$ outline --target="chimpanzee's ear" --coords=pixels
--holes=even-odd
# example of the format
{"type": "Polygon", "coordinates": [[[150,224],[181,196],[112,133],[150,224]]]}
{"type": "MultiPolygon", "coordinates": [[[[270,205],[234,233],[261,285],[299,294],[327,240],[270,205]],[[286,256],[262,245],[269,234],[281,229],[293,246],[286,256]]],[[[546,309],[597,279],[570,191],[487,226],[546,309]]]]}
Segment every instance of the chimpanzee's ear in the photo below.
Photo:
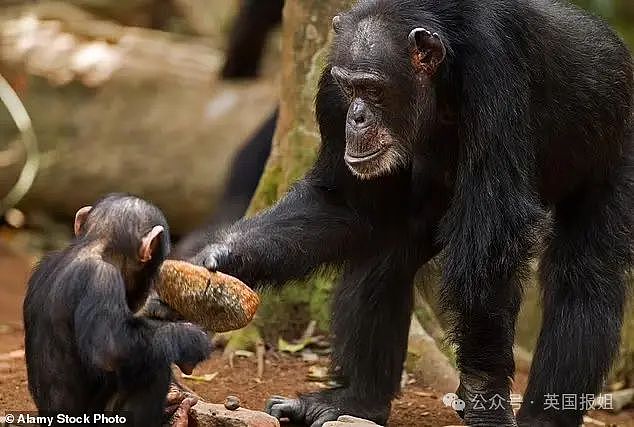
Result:
{"type": "Polygon", "coordinates": [[[434,74],[440,65],[444,60],[446,56],[446,47],[438,34],[419,27],[412,30],[408,37],[412,58],[412,62],[417,72],[423,72],[430,76],[434,74]]]}
{"type": "Polygon", "coordinates": [[[332,20],[332,27],[335,33],[335,34],[339,34],[341,31],[341,19],[340,15],[335,15],[332,20]]]}
{"type": "Polygon", "coordinates": [[[74,230],[75,236],[79,236],[81,229],[81,228],[85,222],[88,215],[92,208],[92,206],[87,206],[80,208],[77,212],[75,216],[74,225],[74,230]]]}
{"type": "Polygon", "coordinates": [[[141,243],[139,250],[139,260],[143,263],[150,261],[160,243],[161,237],[164,231],[164,227],[158,225],[154,227],[142,238],[141,243]]]}

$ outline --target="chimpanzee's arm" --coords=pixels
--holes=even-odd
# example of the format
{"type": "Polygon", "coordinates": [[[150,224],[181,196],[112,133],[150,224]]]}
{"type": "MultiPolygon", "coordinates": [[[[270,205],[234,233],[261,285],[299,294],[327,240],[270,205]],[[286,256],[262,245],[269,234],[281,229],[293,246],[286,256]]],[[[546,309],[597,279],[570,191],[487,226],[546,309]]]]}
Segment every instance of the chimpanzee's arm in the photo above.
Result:
{"type": "Polygon", "coordinates": [[[127,376],[134,376],[136,384],[149,381],[154,369],[164,369],[172,363],[194,365],[203,360],[209,355],[211,348],[207,334],[191,324],[154,321],[134,316],[126,302],[125,285],[119,272],[113,265],[100,261],[88,260],[82,262],[78,276],[86,281],[85,292],[74,313],[75,337],[79,352],[86,366],[98,370],[113,372],[125,372],[127,376]]]}
{"type": "Polygon", "coordinates": [[[496,65],[495,59],[505,53],[493,51],[467,57],[465,68],[478,66],[481,77],[463,91],[463,110],[461,114],[465,119],[460,132],[463,139],[456,179],[458,183],[449,212],[445,215],[441,229],[441,237],[446,251],[445,276],[447,286],[457,286],[465,288],[447,292],[457,298],[469,298],[473,295],[462,290],[480,288],[481,295],[485,292],[492,297],[501,295],[492,287],[503,286],[514,277],[518,267],[523,263],[534,243],[534,231],[544,215],[539,202],[535,184],[537,178],[535,137],[531,134],[529,114],[532,108],[525,86],[529,78],[517,67],[496,65]],[[495,75],[506,77],[496,82],[495,75]],[[489,58],[483,64],[482,58],[489,58]]]}
{"type": "Polygon", "coordinates": [[[358,200],[367,199],[375,203],[382,203],[385,191],[354,179],[344,162],[346,109],[338,87],[333,80],[330,71],[326,70],[322,75],[316,101],[316,112],[322,139],[322,144],[316,163],[306,177],[297,183],[279,203],[267,211],[253,218],[243,219],[232,226],[218,239],[205,248],[193,259],[194,263],[234,275],[251,285],[266,283],[280,284],[286,281],[304,277],[322,264],[340,264],[361,248],[366,248],[372,229],[367,209],[362,208],[358,200]]]}
{"type": "Polygon", "coordinates": [[[492,68],[495,61],[484,54],[464,67],[471,70],[477,62],[483,81],[472,82],[463,93],[463,138],[455,192],[452,207],[445,217],[441,233],[446,253],[442,294],[446,308],[454,313],[453,337],[457,347],[457,363],[461,373],[461,385],[457,393],[466,404],[464,418],[466,425],[515,425],[512,409],[509,404],[495,411],[480,411],[472,404],[478,394],[488,400],[493,395],[501,396],[507,402],[514,369],[512,346],[515,322],[521,298],[521,277],[525,273],[534,243],[534,232],[544,216],[535,190],[536,168],[536,149],[530,125],[528,90],[523,87],[528,79],[510,63],[499,69],[492,68]]]}
{"type": "Polygon", "coordinates": [[[223,78],[252,78],[256,76],[260,63],[268,34],[282,19],[283,0],[248,0],[243,2],[232,29],[225,63],[222,72],[223,78]]]}
{"type": "Polygon", "coordinates": [[[281,283],[306,276],[323,263],[337,264],[344,261],[352,249],[366,238],[369,229],[364,220],[341,200],[337,190],[321,186],[314,178],[309,176],[295,185],[293,189],[276,205],[267,211],[255,217],[241,220],[225,231],[219,241],[207,246],[193,261],[213,270],[219,270],[234,275],[251,285],[266,282],[281,283]]]}

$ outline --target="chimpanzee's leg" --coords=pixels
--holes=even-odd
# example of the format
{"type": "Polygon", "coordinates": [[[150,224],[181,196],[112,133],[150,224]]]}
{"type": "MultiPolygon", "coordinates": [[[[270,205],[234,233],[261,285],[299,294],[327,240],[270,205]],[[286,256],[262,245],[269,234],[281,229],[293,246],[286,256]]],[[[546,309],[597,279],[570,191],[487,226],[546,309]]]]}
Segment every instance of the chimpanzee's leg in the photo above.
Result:
{"type": "Polygon", "coordinates": [[[160,426],[165,417],[164,414],[164,407],[170,382],[172,377],[172,373],[169,365],[165,365],[152,370],[152,376],[148,378],[147,382],[144,381],[142,385],[137,384],[131,385],[132,381],[122,377],[120,379],[120,390],[116,396],[114,396],[107,409],[117,412],[128,412],[132,414],[134,418],[134,425],[147,425],[160,426]]]}
{"type": "Polygon", "coordinates": [[[521,194],[493,194],[492,199],[499,198],[499,202],[491,203],[495,210],[473,204],[461,218],[450,227],[459,237],[451,236],[450,244],[446,247],[443,284],[440,293],[443,305],[452,316],[452,338],[457,347],[457,362],[460,372],[460,386],[457,393],[463,402],[457,401],[455,408],[470,426],[516,426],[510,399],[510,385],[514,372],[513,348],[515,323],[521,300],[521,279],[526,271],[534,245],[535,233],[541,219],[541,211],[534,205],[533,200],[521,194]]]}
{"type": "Polygon", "coordinates": [[[615,166],[614,176],[606,183],[596,184],[557,206],[552,237],[541,265],[544,308],[543,324],[527,388],[518,420],[521,426],[578,426],[593,396],[599,392],[618,348],[626,293],[625,271],[630,264],[630,249],[632,234],[633,183],[631,175],[632,167],[628,165],[620,170],[615,166]]]}
{"type": "Polygon", "coordinates": [[[350,266],[344,271],[342,282],[334,295],[332,332],[334,336],[332,362],[333,373],[342,384],[341,388],[303,395],[298,399],[288,399],[281,397],[272,397],[267,403],[267,412],[279,418],[287,417],[293,421],[319,427],[325,422],[346,414],[368,419],[384,424],[389,415],[391,401],[398,392],[407,343],[408,329],[412,307],[412,283],[419,261],[403,250],[398,253],[379,256],[350,266]]]}
{"type": "Polygon", "coordinates": [[[244,0],[237,18],[234,22],[227,53],[227,58],[221,75],[225,78],[243,78],[256,76],[268,34],[275,26],[281,22],[284,0],[244,0]]]}
{"type": "MultiPolygon", "coordinates": [[[[475,296],[469,301],[464,300],[468,291],[464,289],[450,288],[450,292],[458,292],[462,295],[442,296],[450,301],[449,306],[454,308],[454,323],[452,332],[454,341],[457,345],[457,363],[460,370],[460,386],[457,393],[465,406],[454,407],[470,426],[514,426],[515,422],[510,402],[510,382],[515,370],[513,355],[514,327],[521,300],[521,286],[518,278],[514,277],[494,290],[482,292],[488,296],[475,296]],[[497,293],[494,298],[492,293],[497,293]]],[[[441,292],[448,292],[447,287],[441,292]]]]}

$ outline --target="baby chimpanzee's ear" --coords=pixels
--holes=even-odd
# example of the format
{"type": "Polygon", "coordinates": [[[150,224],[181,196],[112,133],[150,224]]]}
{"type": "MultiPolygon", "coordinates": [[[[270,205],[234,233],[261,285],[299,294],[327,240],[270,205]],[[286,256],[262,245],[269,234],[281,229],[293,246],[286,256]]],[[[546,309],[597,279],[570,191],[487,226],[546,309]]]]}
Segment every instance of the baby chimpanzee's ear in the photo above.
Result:
{"type": "Polygon", "coordinates": [[[139,249],[139,260],[144,263],[150,261],[156,249],[160,243],[161,237],[164,231],[164,227],[157,225],[143,237],[141,241],[141,245],[139,249]]]}
{"type": "Polygon", "coordinates": [[[81,230],[81,228],[85,222],[88,215],[92,208],[92,206],[85,206],[78,210],[75,216],[74,226],[74,230],[75,236],[79,236],[79,234],[81,230]]]}
{"type": "Polygon", "coordinates": [[[412,62],[417,72],[421,71],[430,76],[434,74],[440,65],[444,60],[446,56],[446,48],[438,33],[433,33],[423,28],[415,28],[410,33],[408,37],[412,58],[412,62]]]}

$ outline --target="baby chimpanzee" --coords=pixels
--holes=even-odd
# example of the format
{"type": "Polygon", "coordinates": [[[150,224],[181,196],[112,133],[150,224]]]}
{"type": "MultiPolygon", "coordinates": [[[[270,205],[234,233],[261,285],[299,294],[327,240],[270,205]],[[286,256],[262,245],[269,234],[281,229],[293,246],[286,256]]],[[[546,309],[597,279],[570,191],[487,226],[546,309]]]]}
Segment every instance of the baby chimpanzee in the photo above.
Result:
{"type": "Polygon", "coordinates": [[[113,194],[101,199],[95,206],[79,209],[75,221],[75,239],[66,249],[47,255],[36,268],[29,282],[24,307],[24,315],[29,388],[40,412],[71,413],[98,413],[106,410],[129,411],[146,426],[157,426],[161,424],[163,408],[171,377],[170,363],[175,363],[188,373],[211,353],[211,345],[207,335],[201,330],[189,323],[174,323],[151,320],[135,314],[147,297],[159,267],[169,251],[169,238],[166,220],[158,208],[138,198],[129,195],[113,194]]]}

